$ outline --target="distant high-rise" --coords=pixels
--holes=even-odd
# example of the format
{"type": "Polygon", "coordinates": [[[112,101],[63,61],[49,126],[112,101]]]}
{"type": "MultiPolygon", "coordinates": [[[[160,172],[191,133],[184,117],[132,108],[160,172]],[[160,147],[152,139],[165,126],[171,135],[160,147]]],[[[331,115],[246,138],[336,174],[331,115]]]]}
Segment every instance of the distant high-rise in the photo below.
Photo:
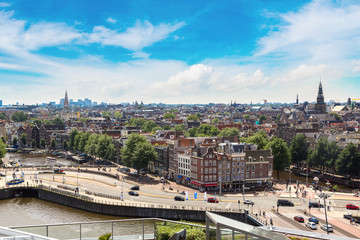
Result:
{"type": "Polygon", "coordinates": [[[296,104],[299,104],[298,95],[297,93],[296,104]]]}
{"type": "Polygon", "coordinates": [[[67,91],[66,89],[65,95],[64,106],[64,110],[69,110],[69,104],[67,91]]]}
{"type": "Polygon", "coordinates": [[[325,110],[326,106],[324,102],[324,98],[323,93],[322,84],[320,80],[318,91],[317,101],[315,105],[315,110],[319,113],[325,113],[325,110]]]}

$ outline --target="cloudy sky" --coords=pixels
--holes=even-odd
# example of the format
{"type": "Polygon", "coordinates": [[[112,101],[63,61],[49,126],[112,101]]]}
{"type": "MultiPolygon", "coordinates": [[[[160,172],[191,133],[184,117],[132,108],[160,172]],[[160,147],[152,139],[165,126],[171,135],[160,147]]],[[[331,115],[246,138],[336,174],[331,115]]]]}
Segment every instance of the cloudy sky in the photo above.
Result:
{"type": "Polygon", "coordinates": [[[232,100],[242,103],[259,102],[266,98],[269,102],[294,102],[298,93],[300,102],[315,101],[319,82],[322,78],[325,101],[332,100],[346,101],[348,97],[360,98],[360,1],[322,0],[307,1],[291,0],[225,0],[221,1],[203,0],[160,1],[134,0],[129,1],[109,0],[14,0],[0,3],[0,98],[4,104],[22,103],[29,104],[56,101],[63,97],[66,89],[73,100],[89,98],[95,101],[113,103],[140,101],[147,103],[159,102],[170,103],[200,103],[219,102],[228,103],[232,100]]]}

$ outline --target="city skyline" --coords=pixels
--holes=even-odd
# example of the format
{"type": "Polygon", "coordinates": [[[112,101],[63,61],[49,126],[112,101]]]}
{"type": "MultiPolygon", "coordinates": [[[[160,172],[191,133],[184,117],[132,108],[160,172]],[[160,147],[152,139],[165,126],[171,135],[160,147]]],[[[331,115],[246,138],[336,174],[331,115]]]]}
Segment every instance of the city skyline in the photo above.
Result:
{"type": "Polygon", "coordinates": [[[88,98],[98,102],[120,103],[141,100],[145,103],[162,102],[172,104],[179,104],[219,102],[228,103],[232,100],[240,103],[261,102],[264,98],[271,102],[295,102],[298,93],[300,102],[316,100],[318,83],[322,80],[325,102],[332,100],[344,102],[349,98],[358,98],[360,63],[359,54],[360,46],[360,4],[355,1],[332,1],[326,0],[304,1],[224,1],[220,3],[213,1],[150,2],[144,1],[119,2],[109,0],[105,5],[98,1],[33,1],[16,0],[0,2],[0,97],[4,105],[17,103],[34,104],[43,102],[56,101],[64,96],[65,89],[76,99],[88,98]]]}

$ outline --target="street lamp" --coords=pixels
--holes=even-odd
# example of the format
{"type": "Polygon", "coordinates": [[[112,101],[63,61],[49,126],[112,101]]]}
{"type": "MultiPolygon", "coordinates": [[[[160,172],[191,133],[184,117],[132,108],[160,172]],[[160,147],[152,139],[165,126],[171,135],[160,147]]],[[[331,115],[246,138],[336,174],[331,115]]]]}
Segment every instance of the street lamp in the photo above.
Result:
{"type": "Polygon", "coordinates": [[[121,197],[121,201],[123,201],[123,186],[124,178],[122,174],[122,184],[121,195],[120,199],[121,197]]]}
{"type": "Polygon", "coordinates": [[[243,189],[242,187],[243,193],[243,201],[245,201],[245,195],[244,197],[245,191],[245,183],[243,183],[243,189]]]}
{"type": "Polygon", "coordinates": [[[327,198],[331,196],[330,195],[322,192],[323,193],[318,194],[319,197],[324,199],[324,206],[325,212],[326,228],[327,233],[329,236],[328,225],[327,215],[326,200],[327,198]]]}

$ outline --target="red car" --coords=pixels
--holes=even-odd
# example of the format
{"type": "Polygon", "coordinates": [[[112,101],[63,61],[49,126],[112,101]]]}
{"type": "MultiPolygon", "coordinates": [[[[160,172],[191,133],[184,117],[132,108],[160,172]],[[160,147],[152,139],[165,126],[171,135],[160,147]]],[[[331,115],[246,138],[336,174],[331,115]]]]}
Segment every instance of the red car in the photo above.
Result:
{"type": "Polygon", "coordinates": [[[207,199],[207,202],[216,203],[220,202],[219,201],[218,199],[211,197],[207,199]]]}
{"type": "Polygon", "coordinates": [[[350,209],[359,210],[359,207],[353,204],[347,204],[346,207],[346,209],[350,209]]]}
{"type": "Polygon", "coordinates": [[[304,222],[304,218],[301,216],[296,216],[295,215],[294,220],[300,222],[304,222]]]}

